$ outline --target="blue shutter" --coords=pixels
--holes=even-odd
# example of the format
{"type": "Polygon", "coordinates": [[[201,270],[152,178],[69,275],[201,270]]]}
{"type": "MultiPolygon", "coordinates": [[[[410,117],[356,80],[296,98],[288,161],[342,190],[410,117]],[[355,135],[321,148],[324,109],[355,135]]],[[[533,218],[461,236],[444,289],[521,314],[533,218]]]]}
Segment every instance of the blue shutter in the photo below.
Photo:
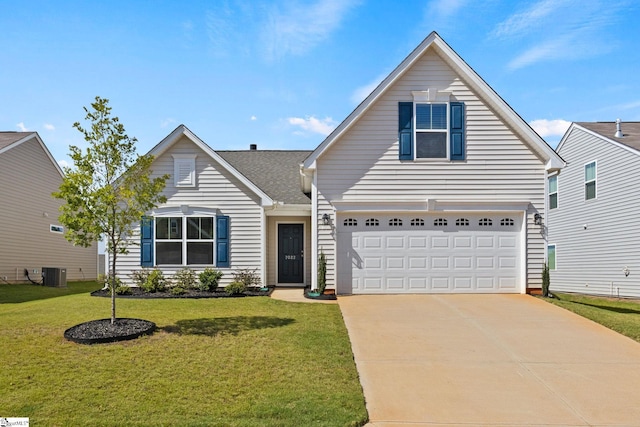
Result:
{"type": "Polygon", "coordinates": [[[151,267],[154,265],[153,254],[153,217],[143,217],[141,221],[140,227],[141,241],[141,258],[140,265],[143,267],[151,267]]]}
{"type": "Polygon", "coordinates": [[[460,102],[450,102],[450,160],[465,160],[465,120],[464,103],[460,102]]]}
{"type": "Polygon", "coordinates": [[[218,215],[216,218],[216,267],[230,267],[229,256],[229,216],[218,215]]]}
{"type": "Polygon", "coordinates": [[[413,129],[412,125],[413,109],[413,102],[399,102],[399,160],[413,160],[413,129]]]}

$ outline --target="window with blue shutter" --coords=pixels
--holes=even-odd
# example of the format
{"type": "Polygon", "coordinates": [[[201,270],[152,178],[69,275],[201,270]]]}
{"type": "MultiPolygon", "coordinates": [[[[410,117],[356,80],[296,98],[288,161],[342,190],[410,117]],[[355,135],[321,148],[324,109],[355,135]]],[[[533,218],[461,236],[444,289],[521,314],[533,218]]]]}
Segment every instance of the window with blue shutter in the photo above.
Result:
{"type": "Polygon", "coordinates": [[[450,160],[465,160],[465,124],[464,103],[460,102],[450,102],[450,160]]]}
{"type": "Polygon", "coordinates": [[[399,102],[399,160],[413,160],[413,128],[412,124],[413,112],[413,102],[399,102]]]}
{"type": "Polygon", "coordinates": [[[216,267],[230,267],[229,254],[229,216],[219,215],[216,218],[216,267]]]}
{"type": "Polygon", "coordinates": [[[153,252],[154,247],[153,244],[153,218],[149,217],[143,217],[141,221],[140,229],[141,241],[141,258],[140,265],[143,267],[151,267],[154,265],[153,252]]]}

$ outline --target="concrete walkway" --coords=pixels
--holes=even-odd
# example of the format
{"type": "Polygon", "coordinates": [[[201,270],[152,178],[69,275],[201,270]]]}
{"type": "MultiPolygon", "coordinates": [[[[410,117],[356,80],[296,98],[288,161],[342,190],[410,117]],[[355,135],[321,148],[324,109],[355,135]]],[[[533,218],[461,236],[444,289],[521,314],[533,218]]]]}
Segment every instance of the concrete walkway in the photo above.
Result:
{"type": "Polygon", "coordinates": [[[348,329],[370,419],[370,427],[408,426],[640,426],[640,344],[579,316],[527,295],[402,295],[377,296],[341,296],[338,301],[348,329]]]}
{"type": "Polygon", "coordinates": [[[271,294],[271,298],[285,301],[290,302],[315,303],[333,304],[337,304],[337,300],[323,300],[304,298],[304,288],[294,288],[276,287],[271,294]]]}

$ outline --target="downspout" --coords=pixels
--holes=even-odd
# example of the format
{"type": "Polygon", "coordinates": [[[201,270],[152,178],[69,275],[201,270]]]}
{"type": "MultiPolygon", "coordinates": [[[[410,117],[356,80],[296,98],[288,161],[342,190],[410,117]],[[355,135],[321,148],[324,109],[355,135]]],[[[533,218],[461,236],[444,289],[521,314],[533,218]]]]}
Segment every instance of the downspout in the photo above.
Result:
{"type": "Polygon", "coordinates": [[[260,223],[261,231],[261,259],[260,263],[261,275],[261,282],[263,286],[267,286],[266,263],[267,246],[266,213],[265,207],[261,205],[261,225],[260,223]]]}
{"type": "Polygon", "coordinates": [[[317,169],[313,171],[313,178],[311,186],[312,205],[311,222],[311,254],[312,258],[311,263],[311,290],[318,290],[317,270],[318,272],[318,204],[317,181],[317,169]]]}

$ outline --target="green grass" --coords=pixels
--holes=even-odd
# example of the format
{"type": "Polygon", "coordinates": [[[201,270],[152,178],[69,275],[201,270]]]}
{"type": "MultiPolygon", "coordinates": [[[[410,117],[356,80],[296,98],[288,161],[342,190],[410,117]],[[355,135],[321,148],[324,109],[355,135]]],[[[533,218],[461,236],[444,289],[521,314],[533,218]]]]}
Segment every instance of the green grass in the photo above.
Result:
{"type": "Polygon", "coordinates": [[[70,283],[67,290],[24,285],[0,285],[0,408],[3,416],[28,417],[34,425],[61,426],[148,426],[326,426],[363,425],[367,415],[346,329],[337,305],[288,303],[263,297],[198,300],[117,300],[118,317],[141,318],[155,322],[159,329],[154,335],[127,342],[88,346],[68,342],[63,337],[64,330],[84,321],[109,317],[110,302],[108,298],[90,297],[87,292],[98,287],[94,283],[70,283]]]}
{"type": "Polygon", "coordinates": [[[639,342],[640,342],[640,304],[636,301],[594,297],[590,296],[571,294],[554,293],[555,298],[545,300],[556,305],[564,308],[584,317],[592,320],[606,327],[622,334],[639,342]]]}

